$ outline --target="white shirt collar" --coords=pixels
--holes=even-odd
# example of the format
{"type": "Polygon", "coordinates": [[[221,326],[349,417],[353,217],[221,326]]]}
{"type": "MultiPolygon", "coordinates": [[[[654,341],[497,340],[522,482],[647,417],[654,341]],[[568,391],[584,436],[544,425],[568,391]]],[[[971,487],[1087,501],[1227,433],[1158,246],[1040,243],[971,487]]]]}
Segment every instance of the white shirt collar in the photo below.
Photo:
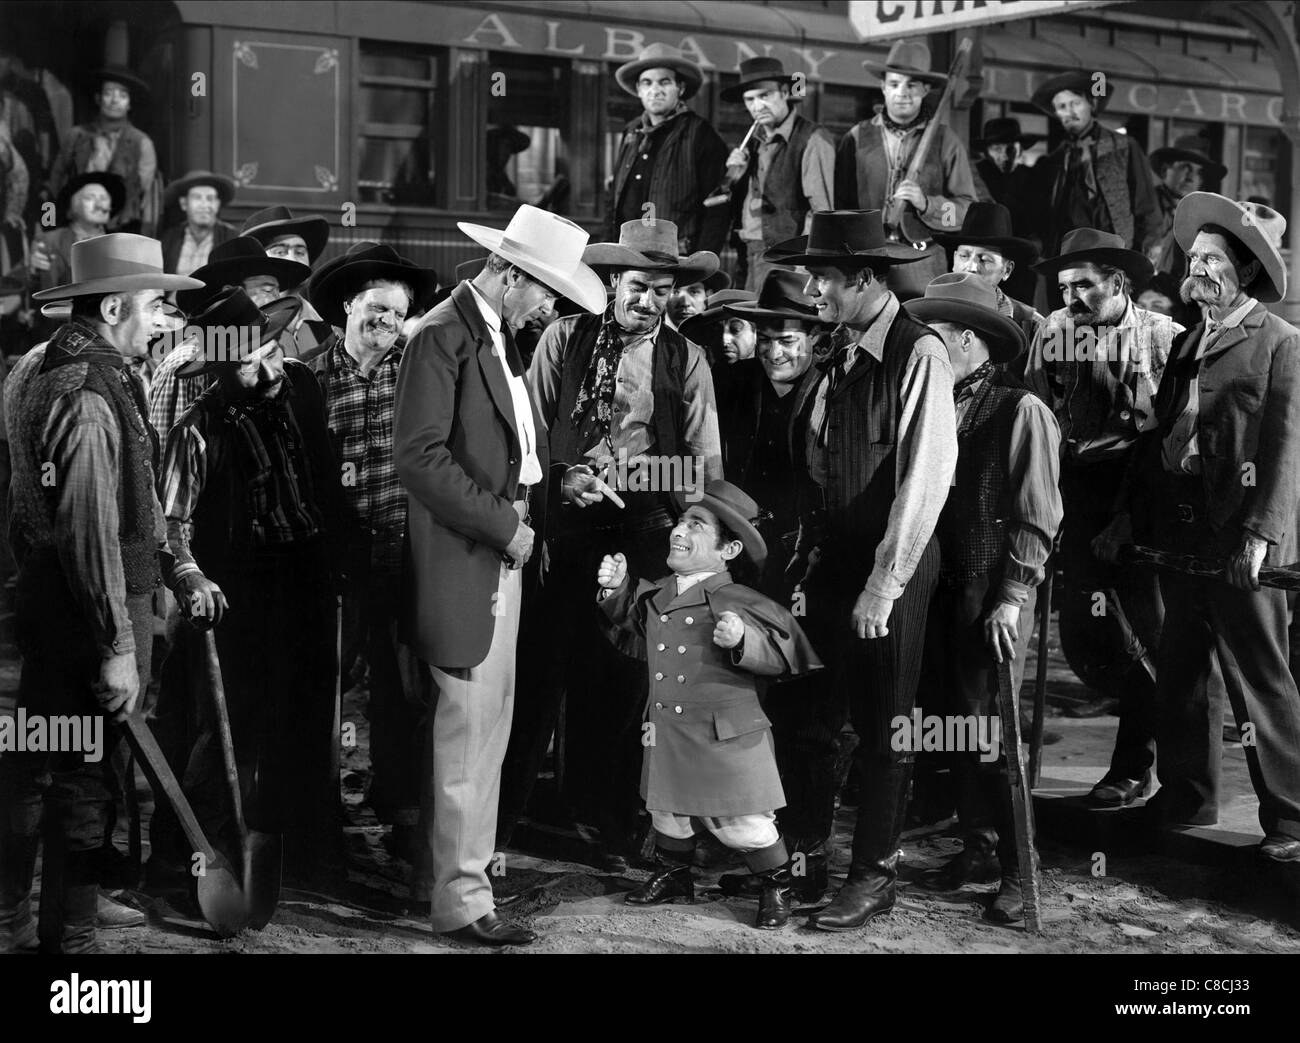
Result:
{"type": "Polygon", "coordinates": [[[677,593],[679,596],[696,584],[718,573],[713,571],[703,571],[691,574],[676,576],[677,593]]]}
{"type": "Polygon", "coordinates": [[[475,285],[473,281],[469,279],[468,284],[475,298],[477,304],[485,322],[493,334],[500,334],[502,329],[502,321],[500,316],[482,293],[475,285]]]}

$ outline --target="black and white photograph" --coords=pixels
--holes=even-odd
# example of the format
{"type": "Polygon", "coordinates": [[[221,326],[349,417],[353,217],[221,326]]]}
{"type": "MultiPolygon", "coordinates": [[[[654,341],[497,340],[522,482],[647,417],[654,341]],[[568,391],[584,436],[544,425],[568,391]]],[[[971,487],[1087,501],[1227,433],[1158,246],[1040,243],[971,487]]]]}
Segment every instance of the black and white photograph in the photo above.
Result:
{"type": "MultiPolygon", "coordinates": [[[[11,0],[0,7],[0,953],[18,955],[0,1026],[67,1013],[181,1027],[172,1011],[277,989],[258,961],[194,964],[164,955],[278,955],[293,979],[327,968],[315,989],[363,991],[418,967],[307,955],[862,955],[866,984],[963,1027],[963,995],[1070,1021],[1286,1019],[1291,1007],[1275,956],[1300,954],[1300,260],[1300,9],[1278,0],[450,0],[11,0]]],[[[383,1005],[398,1017],[427,1001],[405,987],[383,1005]]],[[[581,976],[543,994],[586,1004],[581,976]]]]}

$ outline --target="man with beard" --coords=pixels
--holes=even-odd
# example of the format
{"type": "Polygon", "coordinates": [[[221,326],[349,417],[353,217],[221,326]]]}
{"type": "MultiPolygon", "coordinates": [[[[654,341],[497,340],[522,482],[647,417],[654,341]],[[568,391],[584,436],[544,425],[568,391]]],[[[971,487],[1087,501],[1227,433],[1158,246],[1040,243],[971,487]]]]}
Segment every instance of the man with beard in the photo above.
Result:
{"type": "Polygon", "coordinates": [[[674,48],[658,43],[646,47],[638,58],[619,67],[614,76],[622,90],[639,98],[645,112],[624,128],[610,189],[607,227],[612,238],[628,221],[645,219],[672,222],[680,235],[673,254],[702,250],[717,253],[724,248],[729,219],[727,206],[704,207],[703,203],[722,178],[728,147],[712,126],[684,105],[702,87],[703,75],[698,65],[674,48]]]}
{"type": "MultiPolygon", "coordinates": [[[[277,338],[296,310],[289,307],[270,320],[239,287],[217,296],[190,324],[204,331],[202,351],[178,371],[184,379],[217,378],[169,433],[160,484],[170,546],[192,595],[181,609],[201,626],[214,625],[248,828],[285,836],[285,873],[298,884],[340,884],[344,873],[337,779],[329,779],[333,725],[335,607],[341,560],[342,483],[330,442],[322,393],[308,367],[286,358],[277,338]]],[[[227,801],[219,740],[209,717],[192,749],[184,779],[204,831],[227,851],[240,849],[227,801]]]]}
{"type": "MultiPolygon", "coordinates": [[[[639,810],[640,720],[646,689],[645,672],[638,663],[609,647],[590,604],[589,583],[604,555],[623,552],[635,577],[656,579],[664,573],[663,549],[675,517],[674,484],[697,489],[705,477],[721,477],[721,451],[713,383],[704,351],[669,327],[663,316],[675,285],[701,282],[717,270],[718,258],[710,252],[678,255],[679,230],[671,221],[624,223],[617,243],[593,243],[584,253],[584,261],[609,280],[615,296],[600,316],[582,315],[557,320],[544,334],[529,369],[529,383],[549,434],[551,460],[565,465],[547,587],[554,599],[545,612],[558,631],[544,643],[550,649],[548,673],[530,699],[535,717],[513,734],[505,806],[517,815],[522,809],[555,723],[562,694],[567,700],[566,789],[577,804],[578,819],[600,830],[600,862],[612,871],[624,871],[637,839],[639,810]]],[[[503,830],[514,823],[503,815],[503,830]]]]}
{"type": "MultiPolygon", "coordinates": [[[[916,182],[904,176],[929,121],[923,102],[933,88],[945,85],[948,76],[931,71],[931,52],[922,41],[900,40],[894,43],[885,62],[863,61],[864,68],[880,75],[885,109],[850,129],[838,144],[835,173],[835,206],[840,209],[883,210],[891,198],[905,201],[916,210],[923,224],[933,232],[951,231],[961,226],[969,206],[978,198],[965,145],[947,125],[941,125],[916,182]]],[[[922,262],[893,267],[887,274],[891,292],[919,297],[928,281],[945,271],[943,248],[932,243],[922,255],[922,262]]]]}
{"type": "Polygon", "coordinates": [[[1266,860],[1300,862],[1300,695],[1288,669],[1286,592],[1260,586],[1259,571],[1264,563],[1286,565],[1297,557],[1296,519],[1300,496],[1300,332],[1263,306],[1286,298],[1287,279],[1281,244],[1287,221],[1267,206],[1232,201],[1214,193],[1194,192],[1181,199],[1175,214],[1175,235],[1190,264],[1181,295],[1201,308],[1204,320],[1176,341],[1154,404],[1156,426],[1144,438],[1118,515],[1097,541],[1097,551],[1113,561],[1119,546],[1136,538],[1161,548],[1223,563],[1224,575],[1212,578],[1160,571],[1168,614],[1159,656],[1159,741],[1162,788],[1150,805],[1158,820],[1169,826],[1217,822],[1221,749],[1222,697],[1212,675],[1221,674],[1239,728],[1253,730],[1254,742],[1243,743],[1265,836],[1258,849],[1266,860]]]}
{"type": "Polygon", "coordinates": [[[973,148],[985,154],[975,165],[976,172],[983,181],[994,201],[1006,207],[1010,211],[1014,233],[1025,237],[1033,233],[1026,207],[1031,168],[1022,164],[1022,154],[1043,139],[1044,135],[1022,132],[1019,119],[1008,117],[991,119],[985,122],[981,137],[973,143],[973,148]]]}
{"type": "Polygon", "coordinates": [[[1169,317],[1144,310],[1131,301],[1127,288],[1151,277],[1151,263],[1115,234],[1083,227],[1067,233],[1060,254],[1038,264],[1035,269],[1057,285],[1065,306],[1051,314],[1030,345],[1025,381],[1052,408],[1060,426],[1063,445],[1061,485],[1065,514],[1060,553],[1064,584],[1060,623],[1063,644],[1078,650],[1078,658],[1096,660],[1095,674],[1086,679],[1104,698],[1076,712],[1080,716],[1100,715],[1119,705],[1120,722],[1110,768],[1090,793],[1090,800],[1101,806],[1122,808],[1149,790],[1155,751],[1155,669],[1148,652],[1160,640],[1162,607],[1152,574],[1106,565],[1094,556],[1091,544],[1108,520],[1135,442],[1157,423],[1152,406],[1173,340],[1184,329],[1169,317]]]}
{"type": "Polygon", "coordinates": [[[1046,114],[1059,120],[1068,138],[1032,168],[1034,226],[1042,235],[1042,251],[1049,256],[1060,251],[1064,236],[1074,229],[1090,228],[1117,234],[1124,248],[1146,252],[1159,236],[1159,218],[1151,170],[1144,152],[1132,135],[1119,134],[1101,125],[1098,118],[1109,100],[1108,82],[1103,74],[1078,69],[1049,79],[1033,93],[1032,103],[1046,114]]]}
{"type": "Polygon", "coordinates": [[[1179,201],[1190,193],[1200,190],[1206,178],[1217,185],[1227,171],[1227,167],[1211,159],[1204,151],[1205,141],[1194,134],[1175,139],[1172,145],[1157,149],[1151,154],[1151,165],[1157,179],[1155,191],[1159,214],[1159,224],[1156,237],[1148,255],[1158,271],[1181,279],[1186,272],[1186,258],[1174,235],[1174,218],[1179,201]]]}
{"type": "Polygon", "coordinates": [[[394,826],[395,850],[408,855],[414,852],[420,803],[420,767],[426,737],[419,663],[397,636],[399,600],[392,595],[400,586],[403,542],[406,534],[407,500],[393,461],[393,414],[398,373],[404,349],[398,339],[409,307],[436,287],[436,271],[416,266],[383,245],[349,255],[349,260],[312,285],[313,303],[326,321],[345,329],[344,337],[309,363],[324,394],[330,435],[342,473],[348,587],[343,602],[344,622],[342,676],[349,677],[360,659],[368,668],[371,774],[367,800],[380,822],[394,826]]]}
{"type": "Polygon", "coordinates": [[[734,179],[733,202],[737,232],[746,250],[746,289],[758,292],[772,264],[761,257],[769,247],[806,232],[812,211],[832,209],[835,156],[834,141],[825,129],[805,118],[793,108],[804,96],[801,83],[795,92],[796,78],[786,75],[779,58],[757,57],[741,62],[738,83],[722,91],[724,102],[743,102],[758,129],[746,149],[734,148],[727,159],[726,174],[734,179]]]}
{"type": "Polygon", "coordinates": [[[189,172],[182,178],[168,185],[164,193],[165,208],[170,211],[177,206],[185,219],[162,234],[161,238],[167,270],[187,275],[206,264],[212,249],[238,234],[234,226],[219,219],[221,208],[231,202],[235,195],[235,184],[230,178],[209,171],[199,170],[189,172]]]}

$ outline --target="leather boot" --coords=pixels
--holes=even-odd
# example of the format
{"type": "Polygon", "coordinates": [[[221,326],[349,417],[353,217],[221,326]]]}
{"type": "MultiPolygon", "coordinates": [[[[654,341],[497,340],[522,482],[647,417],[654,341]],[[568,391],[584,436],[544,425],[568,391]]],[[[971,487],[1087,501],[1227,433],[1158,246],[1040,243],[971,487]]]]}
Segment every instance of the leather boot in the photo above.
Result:
{"type": "Polygon", "coordinates": [[[648,882],[625,896],[626,903],[637,905],[651,905],[664,904],[683,898],[689,903],[694,901],[694,878],[691,862],[694,852],[666,850],[657,846],[655,855],[656,869],[648,882]]]}
{"type": "Polygon", "coordinates": [[[986,883],[998,879],[1001,873],[1001,865],[994,851],[996,833],[990,828],[971,831],[965,835],[963,849],[940,869],[922,880],[923,887],[937,891],[956,891],[970,883],[986,883]]]}
{"type": "MultiPolygon", "coordinates": [[[[828,858],[823,848],[814,853],[797,851],[792,856],[791,871],[792,898],[800,904],[814,904],[822,899],[829,886],[828,858]],[[795,872],[800,864],[796,861],[801,853],[805,856],[802,861],[802,872],[795,872]]],[[[721,876],[718,881],[721,892],[728,897],[759,897],[765,885],[761,874],[745,873],[735,873],[721,876]]]]}
{"type": "Polygon", "coordinates": [[[36,924],[31,913],[31,892],[39,838],[8,832],[0,840],[0,954],[35,951],[38,945],[36,924]]]}
{"type": "Polygon", "coordinates": [[[847,931],[862,928],[872,917],[890,911],[895,905],[898,857],[897,852],[869,867],[860,869],[855,866],[850,878],[826,908],[809,916],[809,925],[825,931],[847,931]]]}
{"type": "Polygon", "coordinates": [[[43,863],[41,898],[38,921],[39,951],[43,954],[81,955],[98,952],[96,926],[99,889],[94,852],[67,851],[62,837],[49,830],[45,836],[45,855],[43,863]]]}
{"type": "Polygon", "coordinates": [[[774,930],[785,926],[791,916],[792,904],[793,879],[787,865],[758,875],[762,882],[756,925],[760,929],[774,930]]]}
{"type": "MultiPolygon", "coordinates": [[[[1002,869],[999,891],[984,913],[985,919],[998,925],[1011,925],[1024,919],[1023,889],[1015,837],[1014,814],[1005,772],[1000,772],[985,779],[987,798],[996,815],[997,827],[997,853],[1002,869]]],[[[1038,856],[1035,850],[1032,855],[1035,868],[1038,864],[1038,856]]]]}

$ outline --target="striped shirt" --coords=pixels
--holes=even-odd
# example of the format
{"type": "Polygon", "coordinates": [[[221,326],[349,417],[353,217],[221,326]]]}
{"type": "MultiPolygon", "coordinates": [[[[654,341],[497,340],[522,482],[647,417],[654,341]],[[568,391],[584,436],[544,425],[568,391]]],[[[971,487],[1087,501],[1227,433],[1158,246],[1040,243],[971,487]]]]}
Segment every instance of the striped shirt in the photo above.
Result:
{"type": "Polygon", "coordinates": [[[194,378],[182,378],[177,376],[177,371],[182,364],[198,357],[199,349],[196,341],[177,345],[159,363],[153,374],[149,390],[149,421],[158,433],[161,442],[165,445],[171,430],[211,381],[211,375],[194,378]]]}

